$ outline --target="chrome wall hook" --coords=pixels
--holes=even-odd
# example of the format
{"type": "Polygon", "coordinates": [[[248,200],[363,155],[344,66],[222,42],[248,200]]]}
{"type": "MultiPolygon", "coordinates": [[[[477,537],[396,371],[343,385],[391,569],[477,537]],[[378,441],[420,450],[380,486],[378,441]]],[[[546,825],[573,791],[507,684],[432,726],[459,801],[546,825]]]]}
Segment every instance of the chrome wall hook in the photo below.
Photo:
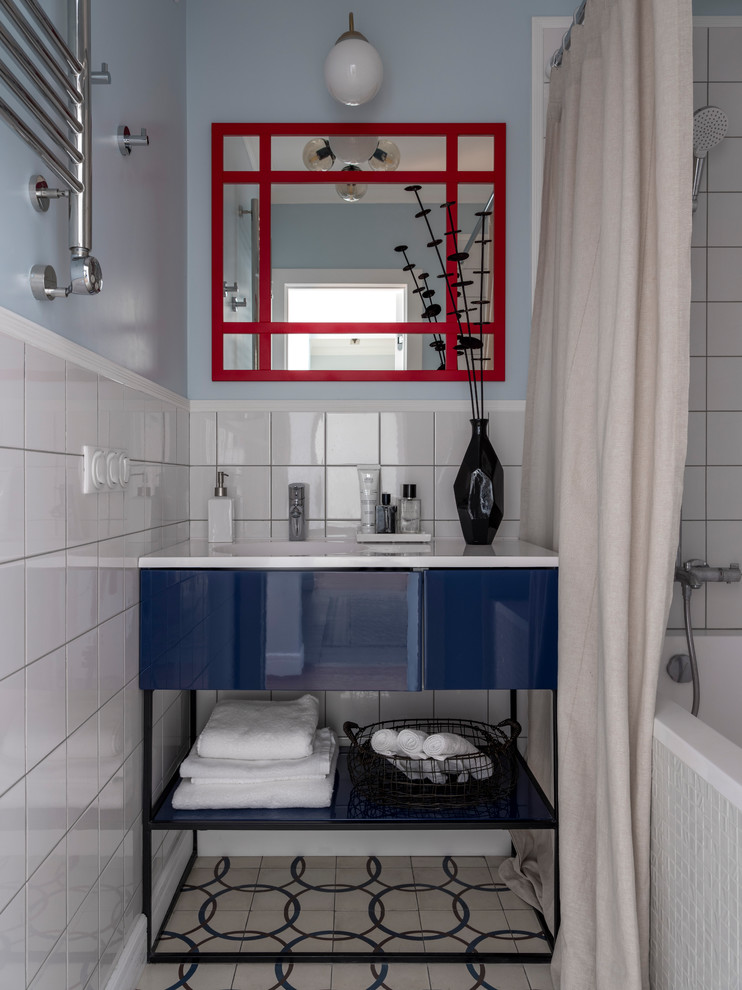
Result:
{"type": "Polygon", "coordinates": [[[231,308],[233,312],[237,312],[238,308],[242,308],[247,306],[247,302],[245,297],[240,297],[234,296],[231,300],[231,308]]]}
{"type": "Polygon", "coordinates": [[[130,154],[133,147],[149,145],[149,138],[145,128],[141,128],[139,135],[132,135],[128,127],[124,125],[120,125],[118,129],[117,136],[119,150],[122,155],[126,157],[130,154]]]}
{"type": "Polygon", "coordinates": [[[34,265],[30,272],[30,283],[33,297],[41,301],[52,301],[56,298],[66,298],[72,290],[72,286],[58,287],[56,273],[53,267],[48,265],[34,265]]]}
{"type": "Polygon", "coordinates": [[[34,210],[41,213],[48,211],[51,199],[64,198],[69,198],[69,189],[50,188],[43,175],[37,174],[30,177],[28,189],[31,203],[34,210]]]}
{"type": "Polygon", "coordinates": [[[111,85],[111,72],[110,74],[108,63],[102,61],[100,70],[94,70],[90,72],[89,77],[91,84],[102,84],[111,85]]]}

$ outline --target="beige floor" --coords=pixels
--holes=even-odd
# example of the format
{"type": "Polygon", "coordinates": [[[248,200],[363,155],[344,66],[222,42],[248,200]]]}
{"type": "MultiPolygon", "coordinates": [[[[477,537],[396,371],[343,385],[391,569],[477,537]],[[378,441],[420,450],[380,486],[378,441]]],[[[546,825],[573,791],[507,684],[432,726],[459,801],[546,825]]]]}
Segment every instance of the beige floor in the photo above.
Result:
{"type": "MultiPolygon", "coordinates": [[[[245,857],[228,861],[198,859],[168,924],[169,935],[160,939],[159,951],[237,951],[244,953],[279,950],[290,944],[297,951],[371,951],[376,944],[386,951],[460,951],[473,941],[484,951],[548,952],[534,912],[500,882],[495,857],[380,857],[318,857],[295,860],[288,857],[245,857]]],[[[553,990],[548,965],[407,963],[391,962],[283,964],[277,976],[274,963],[241,964],[150,964],[138,982],[139,990],[410,990],[553,990]]]]}

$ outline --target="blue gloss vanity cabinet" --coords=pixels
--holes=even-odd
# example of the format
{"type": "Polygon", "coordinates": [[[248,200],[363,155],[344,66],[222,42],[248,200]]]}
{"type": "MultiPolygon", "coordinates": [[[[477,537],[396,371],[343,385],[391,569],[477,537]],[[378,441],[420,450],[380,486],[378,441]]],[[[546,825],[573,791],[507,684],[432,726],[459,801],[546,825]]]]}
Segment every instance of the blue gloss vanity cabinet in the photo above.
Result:
{"type": "Polygon", "coordinates": [[[425,573],[424,588],[425,641],[424,656],[424,684],[427,689],[555,689],[557,685],[557,575],[556,569],[516,568],[490,569],[431,569],[425,573]]]}
{"type": "Polygon", "coordinates": [[[153,569],[141,571],[141,643],[140,686],[144,689],[281,690],[363,690],[416,691],[422,687],[422,574],[414,571],[349,570],[153,569]]]}

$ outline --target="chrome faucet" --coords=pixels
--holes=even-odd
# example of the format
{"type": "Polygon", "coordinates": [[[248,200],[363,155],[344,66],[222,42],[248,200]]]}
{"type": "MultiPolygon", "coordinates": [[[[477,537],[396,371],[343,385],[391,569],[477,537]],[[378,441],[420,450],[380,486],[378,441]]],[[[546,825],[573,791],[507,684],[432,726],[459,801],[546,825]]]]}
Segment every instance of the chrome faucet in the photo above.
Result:
{"type": "Polygon", "coordinates": [[[305,539],[306,535],[305,502],[305,485],[302,483],[290,483],[288,487],[289,501],[288,518],[289,524],[289,541],[301,541],[305,539]]]}
{"type": "Polygon", "coordinates": [[[738,563],[731,563],[726,567],[711,566],[701,559],[691,559],[684,562],[681,566],[677,566],[675,572],[675,580],[680,583],[681,587],[696,590],[700,589],[704,583],[720,582],[727,583],[738,583],[742,578],[742,572],[738,563]]]}

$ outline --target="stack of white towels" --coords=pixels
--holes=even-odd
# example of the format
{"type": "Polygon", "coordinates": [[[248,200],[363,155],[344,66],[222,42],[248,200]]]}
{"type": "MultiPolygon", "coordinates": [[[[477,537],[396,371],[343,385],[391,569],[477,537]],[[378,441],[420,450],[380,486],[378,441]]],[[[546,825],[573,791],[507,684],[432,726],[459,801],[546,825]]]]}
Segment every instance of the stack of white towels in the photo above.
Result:
{"type": "Polygon", "coordinates": [[[391,763],[411,780],[427,780],[435,784],[449,783],[449,775],[455,774],[458,783],[464,783],[471,778],[481,780],[490,778],[494,771],[492,760],[465,738],[457,734],[446,732],[431,734],[412,728],[406,728],[398,731],[393,729],[379,729],[372,734],[370,742],[373,750],[389,759],[391,763]],[[443,766],[443,761],[449,761],[443,766]]]}
{"type": "Polygon", "coordinates": [[[338,753],[337,738],[330,728],[318,728],[319,702],[313,695],[305,695],[297,700],[287,702],[230,700],[217,703],[207,723],[180,769],[181,780],[173,796],[173,808],[181,810],[227,808],[319,808],[331,805],[338,753]]]}

